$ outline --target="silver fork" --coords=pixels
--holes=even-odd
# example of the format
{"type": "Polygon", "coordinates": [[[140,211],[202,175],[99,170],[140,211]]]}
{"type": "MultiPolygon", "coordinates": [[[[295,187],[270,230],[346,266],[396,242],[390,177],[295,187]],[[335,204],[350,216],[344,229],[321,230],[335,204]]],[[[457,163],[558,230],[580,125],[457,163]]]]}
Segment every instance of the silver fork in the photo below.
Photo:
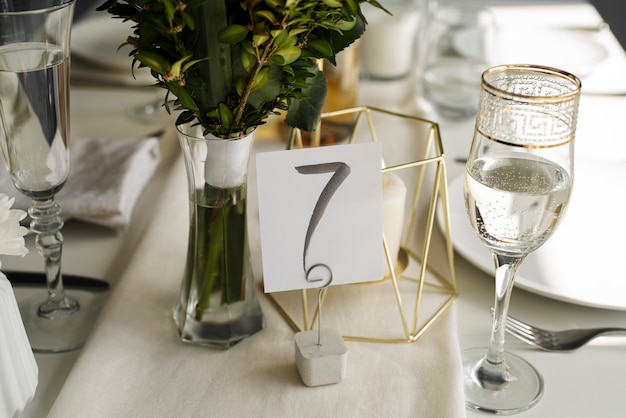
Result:
{"type": "Polygon", "coordinates": [[[597,337],[603,335],[618,334],[622,334],[626,335],[626,328],[613,327],[578,329],[574,329],[559,331],[544,330],[525,323],[508,315],[505,327],[506,331],[513,336],[527,343],[548,351],[565,351],[577,349],[597,337]]]}

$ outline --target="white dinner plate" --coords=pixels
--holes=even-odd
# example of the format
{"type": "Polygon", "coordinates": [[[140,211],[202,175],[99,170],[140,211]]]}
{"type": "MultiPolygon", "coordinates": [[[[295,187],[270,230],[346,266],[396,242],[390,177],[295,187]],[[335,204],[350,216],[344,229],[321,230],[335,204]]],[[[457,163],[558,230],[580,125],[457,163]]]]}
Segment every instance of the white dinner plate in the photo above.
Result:
{"type": "Polygon", "coordinates": [[[102,13],[101,15],[85,19],[78,22],[72,27],[71,49],[73,54],[93,64],[107,69],[130,73],[131,69],[132,58],[127,55],[130,51],[130,46],[124,47],[117,51],[121,44],[125,42],[128,36],[132,34],[132,25],[135,23],[130,21],[126,22],[120,19],[115,19],[110,15],[106,13],[102,13]]]}
{"type": "MultiPolygon", "coordinates": [[[[565,216],[557,230],[543,246],[528,256],[520,268],[514,286],[554,299],[591,307],[620,310],[626,310],[626,271],[622,262],[626,256],[626,214],[626,195],[622,184],[626,176],[626,163],[597,160],[576,160],[574,188],[565,216]]],[[[491,255],[472,229],[465,210],[463,195],[463,180],[461,176],[451,182],[449,188],[450,213],[453,245],[459,254],[473,264],[484,271],[493,274],[494,270],[491,255]]],[[[438,212],[439,223],[442,224],[441,211],[438,212]]]]}
{"type": "Polygon", "coordinates": [[[532,28],[524,31],[512,29],[514,30],[498,29],[494,48],[496,52],[493,58],[502,63],[523,63],[540,64],[555,67],[572,73],[582,78],[591,74],[595,68],[607,58],[608,54],[605,48],[594,39],[594,34],[580,31],[532,28]]]}
{"type": "Polygon", "coordinates": [[[593,34],[583,31],[543,28],[521,28],[519,26],[509,29],[502,27],[481,31],[476,28],[470,28],[459,32],[453,41],[456,50],[464,55],[485,60],[491,66],[505,63],[510,64],[522,63],[537,64],[558,68],[572,73],[581,78],[588,76],[609,56],[606,48],[597,41],[593,34]]]}

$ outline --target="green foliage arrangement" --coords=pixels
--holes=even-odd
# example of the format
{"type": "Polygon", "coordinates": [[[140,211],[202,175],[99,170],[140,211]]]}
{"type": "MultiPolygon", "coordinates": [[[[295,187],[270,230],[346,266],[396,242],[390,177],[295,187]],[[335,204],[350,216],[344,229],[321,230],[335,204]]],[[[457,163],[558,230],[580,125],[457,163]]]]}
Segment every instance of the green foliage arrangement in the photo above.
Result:
{"type": "Polygon", "coordinates": [[[106,10],[115,17],[135,22],[134,32],[126,42],[132,46],[133,67],[149,67],[157,85],[168,90],[164,105],[170,110],[168,96],[173,95],[174,110],[180,111],[177,123],[197,122],[203,126],[204,133],[226,138],[240,137],[252,131],[270,115],[282,110],[287,110],[287,124],[306,130],[313,130],[317,125],[326,96],[326,80],[317,65],[318,59],[324,58],[335,64],[336,54],[359,38],[364,32],[366,22],[361,10],[361,3],[369,3],[375,7],[383,8],[376,0],[108,0],[96,10],[106,10]]]}

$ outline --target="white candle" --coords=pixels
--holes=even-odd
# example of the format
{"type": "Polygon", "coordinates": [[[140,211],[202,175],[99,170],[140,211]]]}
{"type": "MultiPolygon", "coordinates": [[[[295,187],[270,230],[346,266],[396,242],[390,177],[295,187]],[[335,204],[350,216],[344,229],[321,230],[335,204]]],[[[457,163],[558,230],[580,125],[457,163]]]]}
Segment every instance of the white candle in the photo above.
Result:
{"type": "MultiPolygon", "coordinates": [[[[392,261],[395,266],[400,248],[404,223],[404,218],[405,204],[407,191],[406,186],[400,177],[393,173],[384,173],[382,178],[383,190],[382,194],[383,196],[383,232],[392,261]]],[[[385,269],[385,275],[389,275],[390,271],[383,247],[383,253],[385,269]]]]}
{"type": "Polygon", "coordinates": [[[367,8],[366,17],[368,21],[367,28],[361,39],[361,62],[363,70],[366,76],[379,79],[390,79],[399,78],[407,75],[414,63],[419,15],[416,9],[402,9],[402,5],[400,9],[391,8],[392,16],[372,7],[367,8]]]}

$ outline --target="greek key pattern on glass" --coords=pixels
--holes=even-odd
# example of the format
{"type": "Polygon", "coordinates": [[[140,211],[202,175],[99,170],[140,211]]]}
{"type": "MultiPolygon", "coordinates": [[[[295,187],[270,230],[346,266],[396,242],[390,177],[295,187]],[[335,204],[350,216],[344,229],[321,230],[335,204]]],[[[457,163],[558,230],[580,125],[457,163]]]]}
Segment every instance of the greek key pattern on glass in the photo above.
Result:
{"type": "Polygon", "coordinates": [[[496,77],[488,81],[491,85],[503,91],[497,92],[484,87],[481,91],[477,124],[478,130],[486,136],[498,141],[521,146],[529,146],[548,147],[562,144],[569,141],[573,138],[576,124],[578,96],[570,97],[563,97],[571,92],[571,86],[558,82],[551,78],[533,76],[525,75],[496,77]],[[532,96],[532,100],[528,100],[528,96],[532,96]]]}

